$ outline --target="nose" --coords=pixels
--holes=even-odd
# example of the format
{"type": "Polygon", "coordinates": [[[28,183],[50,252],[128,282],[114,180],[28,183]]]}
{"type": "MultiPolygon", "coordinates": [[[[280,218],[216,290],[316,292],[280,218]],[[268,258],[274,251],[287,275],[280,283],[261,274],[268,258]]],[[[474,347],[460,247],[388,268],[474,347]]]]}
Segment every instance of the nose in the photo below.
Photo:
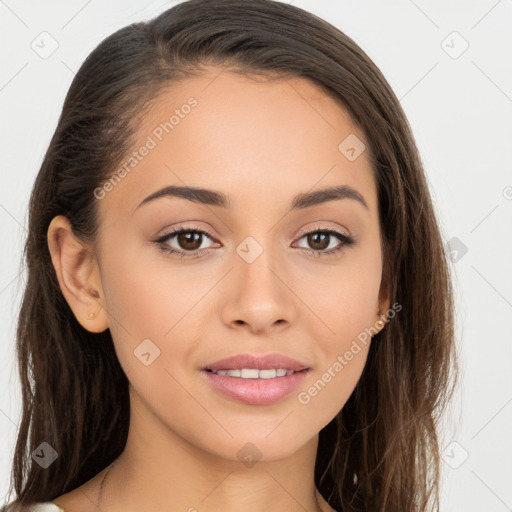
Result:
{"type": "Polygon", "coordinates": [[[297,297],[294,293],[290,274],[282,270],[275,260],[273,265],[269,253],[265,251],[254,261],[249,263],[240,258],[236,263],[225,286],[225,297],[221,305],[221,316],[224,323],[231,328],[236,329],[246,330],[253,334],[265,334],[283,330],[294,322],[297,314],[297,297]]]}

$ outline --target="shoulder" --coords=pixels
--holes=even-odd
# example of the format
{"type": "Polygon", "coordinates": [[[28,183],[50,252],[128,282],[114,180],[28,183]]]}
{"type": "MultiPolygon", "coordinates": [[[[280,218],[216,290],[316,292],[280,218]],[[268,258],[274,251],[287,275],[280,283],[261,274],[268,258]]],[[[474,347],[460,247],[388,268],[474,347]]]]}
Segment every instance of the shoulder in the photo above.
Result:
{"type": "Polygon", "coordinates": [[[0,512],[68,512],[72,511],[77,512],[97,512],[97,508],[93,503],[90,497],[96,495],[99,479],[101,472],[87,482],[83,484],[78,488],[56,497],[51,501],[44,501],[28,504],[22,507],[16,500],[4,504],[0,503],[0,512]]]}

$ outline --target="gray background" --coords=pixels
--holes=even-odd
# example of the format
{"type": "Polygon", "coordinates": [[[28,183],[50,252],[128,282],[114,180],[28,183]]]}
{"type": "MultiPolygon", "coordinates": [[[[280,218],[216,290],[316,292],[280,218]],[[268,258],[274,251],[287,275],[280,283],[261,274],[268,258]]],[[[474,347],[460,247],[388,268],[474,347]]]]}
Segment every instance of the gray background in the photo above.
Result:
{"type": "MultiPolygon", "coordinates": [[[[512,0],[458,1],[397,0],[384,3],[376,1],[294,0],[293,4],[319,15],[351,36],[383,71],[406,111],[422,155],[447,248],[452,256],[457,298],[457,328],[462,369],[461,384],[443,426],[443,476],[442,511],[512,511],[512,436],[512,350],[510,322],[512,315],[512,158],[512,0]]],[[[2,352],[0,369],[0,504],[7,491],[21,402],[14,350],[15,321],[24,284],[21,250],[25,235],[27,205],[31,187],[58,119],[64,97],[74,74],[86,57],[102,39],[131,22],[148,19],[179,2],[110,0],[24,2],[13,0],[0,1],[1,66],[0,85],[1,132],[0,223],[1,234],[0,283],[0,317],[2,352]]]]}

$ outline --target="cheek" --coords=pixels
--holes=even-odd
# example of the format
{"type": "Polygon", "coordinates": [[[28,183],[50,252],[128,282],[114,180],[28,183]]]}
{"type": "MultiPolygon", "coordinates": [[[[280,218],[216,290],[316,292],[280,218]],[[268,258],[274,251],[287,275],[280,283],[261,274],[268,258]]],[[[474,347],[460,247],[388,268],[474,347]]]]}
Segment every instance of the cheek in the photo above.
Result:
{"type": "Polygon", "coordinates": [[[112,250],[110,254],[106,254],[102,262],[105,299],[108,308],[114,319],[114,326],[121,327],[135,339],[142,337],[162,338],[200,299],[205,292],[197,278],[198,271],[194,272],[184,264],[181,268],[177,260],[168,259],[157,247],[143,248],[138,244],[127,245],[125,240],[125,249],[121,251],[112,250]]]}
{"type": "Polygon", "coordinates": [[[322,293],[318,290],[307,295],[311,309],[315,308],[321,321],[310,322],[310,335],[316,342],[318,364],[307,386],[297,395],[297,402],[307,415],[325,421],[319,428],[326,424],[342,409],[359,381],[366,362],[374,327],[380,281],[379,260],[374,258],[368,268],[369,261],[359,261],[357,265],[347,265],[344,272],[341,266],[336,276],[329,283],[329,287],[322,293]]]}
{"type": "Polygon", "coordinates": [[[341,258],[331,265],[322,265],[318,263],[312,263],[303,273],[306,277],[301,279],[298,294],[305,298],[304,302],[307,307],[314,315],[315,321],[310,323],[315,330],[315,339],[329,340],[328,345],[340,350],[362,331],[374,324],[377,311],[382,269],[380,248],[378,244],[372,241],[364,247],[350,248],[341,258]]]}
{"type": "MultiPolygon", "coordinates": [[[[143,387],[152,377],[154,368],[160,367],[171,368],[177,365],[176,361],[185,361],[196,348],[196,341],[201,339],[201,327],[205,316],[211,309],[212,294],[207,294],[219,276],[211,269],[198,280],[199,270],[188,265],[179,266],[176,262],[171,261],[157,248],[142,248],[134,243],[132,247],[125,241],[125,250],[121,251],[110,250],[102,259],[102,280],[106,306],[109,316],[110,329],[118,358],[126,374],[131,374],[136,384],[140,371],[146,371],[145,379],[139,383],[143,387]],[[154,361],[149,368],[153,370],[149,373],[141,363],[141,354],[150,353],[149,359],[154,361]]],[[[114,242],[109,247],[116,247],[114,242]]]]}
{"type": "Polygon", "coordinates": [[[316,418],[322,422],[317,428],[321,429],[338,414],[345,404],[354,390],[362,374],[367,357],[369,346],[369,342],[365,344],[361,343],[350,344],[330,357],[328,364],[318,369],[313,378],[309,381],[307,386],[297,394],[297,401],[299,410],[310,418],[316,418]]]}
{"type": "Polygon", "coordinates": [[[380,245],[373,238],[366,246],[346,253],[338,264],[307,273],[308,278],[301,281],[301,295],[307,298],[307,305],[315,314],[315,321],[308,322],[311,338],[316,340],[317,352],[319,363],[308,385],[297,397],[298,403],[314,417],[329,419],[335,416],[348,400],[359,380],[365,366],[375,324],[382,271],[380,245]]]}

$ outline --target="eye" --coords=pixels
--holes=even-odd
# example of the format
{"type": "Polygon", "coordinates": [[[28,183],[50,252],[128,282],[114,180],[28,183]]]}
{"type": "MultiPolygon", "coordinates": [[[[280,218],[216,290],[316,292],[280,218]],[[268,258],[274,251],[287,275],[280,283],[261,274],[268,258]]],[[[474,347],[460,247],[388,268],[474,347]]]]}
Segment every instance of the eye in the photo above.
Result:
{"type": "MultiPolygon", "coordinates": [[[[213,236],[208,232],[202,229],[180,226],[179,228],[173,229],[152,242],[159,246],[162,252],[175,255],[180,258],[197,258],[208,252],[211,246],[201,248],[205,238],[212,240],[213,236]]],[[[299,240],[306,239],[306,243],[311,247],[298,246],[305,250],[305,254],[315,257],[327,255],[332,255],[340,252],[347,246],[353,245],[355,241],[352,237],[333,229],[323,228],[308,232],[302,235],[299,240]],[[338,239],[338,244],[332,245],[333,240],[338,239]]]]}
{"type": "Polygon", "coordinates": [[[306,254],[316,257],[326,255],[330,255],[338,253],[344,249],[347,246],[353,245],[355,242],[353,238],[336,230],[327,228],[325,229],[319,229],[305,233],[299,240],[306,239],[306,243],[311,247],[306,247],[306,254]],[[334,242],[333,237],[338,240],[338,245],[332,245],[332,242],[334,242]]]}
{"type": "Polygon", "coordinates": [[[176,255],[182,258],[194,258],[199,257],[206,252],[209,247],[205,248],[200,248],[203,242],[205,237],[212,239],[212,236],[206,231],[201,229],[182,227],[175,229],[153,241],[163,252],[176,255]],[[178,244],[173,246],[171,242],[178,244]]]}

